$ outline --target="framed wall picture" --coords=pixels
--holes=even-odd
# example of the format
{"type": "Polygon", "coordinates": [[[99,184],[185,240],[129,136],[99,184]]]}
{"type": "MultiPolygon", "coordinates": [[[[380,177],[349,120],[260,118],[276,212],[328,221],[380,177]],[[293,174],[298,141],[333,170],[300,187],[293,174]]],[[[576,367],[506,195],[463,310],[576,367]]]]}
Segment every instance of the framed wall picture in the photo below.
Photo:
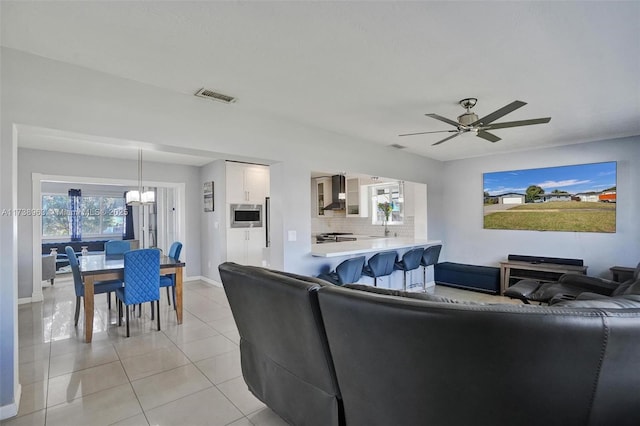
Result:
{"type": "Polygon", "coordinates": [[[204,212],[214,212],[214,181],[209,182],[205,182],[204,185],[203,195],[204,197],[204,212]]]}
{"type": "Polygon", "coordinates": [[[484,229],[491,229],[585,232],[616,233],[617,173],[617,162],[603,162],[599,163],[572,165],[545,168],[484,173],[483,179],[484,221],[484,229]]]}

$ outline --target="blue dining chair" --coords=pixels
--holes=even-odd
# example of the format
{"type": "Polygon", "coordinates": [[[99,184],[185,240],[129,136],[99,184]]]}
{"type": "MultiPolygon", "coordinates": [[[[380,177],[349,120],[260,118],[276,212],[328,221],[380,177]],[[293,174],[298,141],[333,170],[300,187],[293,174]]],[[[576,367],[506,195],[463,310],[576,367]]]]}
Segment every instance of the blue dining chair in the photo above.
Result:
{"type": "MultiPolygon", "coordinates": [[[[175,305],[176,301],[175,285],[175,274],[168,274],[160,277],[160,287],[166,287],[167,293],[168,304],[171,305],[170,299],[170,295],[169,291],[171,286],[173,297],[174,309],[177,309],[175,305]]],[[[176,260],[179,260],[182,248],[182,242],[174,242],[170,247],[168,254],[168,256],[176,260]]]]}
{"type": "Polygon", "coordinates": [[[407,277],[407,272],[417,269],[421,266],[421,261],[423,257],[424,249],[422,248],[416,248],[409,250],[403,255],[402,259],[396,262],[394,268],[397,270],[403,270],[403,290],[406,291],[407,287],[406,281],[407,277]]]}
{"type": "MultiPolygon", "coordinates": [[[[81,297],[84,297],[84,284],[80,273],[78,259],[72,247],[66,245],[65,249],[72,272],[73,276],[76,298],[74,326],[77,326],[79,318],[80,302],[81,297]]],[[[111,292],[115,291],[123,286],[123,281],[119,280],[112,280],[108,281],[99,281],[94,283],[94,294],[107,293],[109,309],[110,308],[111,292]]]]}
{"type": "Polygon", "coordinates": [[[374,278],[374,286],[377,286],[377,278],[385,276],[391,275],[394,270],[396,259],[397,261],[397,252],[382,252],[374,255],[370,258],[363,270],[364,275],[374,278]]]}
{"type": "Polygon", "coordinates": [[[160,293],[159,289],[160,273],[160,249],[139,249],[137,250],[131,250],[124,253],[124,287],[120,288],[116,290],[116,296],[119,302],[119,318],[118,325],[120,326],[122,322],[122,304],[124,303],[126,311],[126,317],[127,325],[126,336],[130,337],[129,316],[129,306],[148,302],[152,302],[152,310],[153,308],[153,302],[156,302],[157,316],[157,328],[160,332],[160,311],[159,307],[160,293]]]}
{"type": "Polygon", "coordinates": [[[110,255],[123,255],[127,251],[131,250],[131,245],[129,241],[125,240],[109,240],[104,244],[105,250],[105,255],[109,256],[110,255]]]}

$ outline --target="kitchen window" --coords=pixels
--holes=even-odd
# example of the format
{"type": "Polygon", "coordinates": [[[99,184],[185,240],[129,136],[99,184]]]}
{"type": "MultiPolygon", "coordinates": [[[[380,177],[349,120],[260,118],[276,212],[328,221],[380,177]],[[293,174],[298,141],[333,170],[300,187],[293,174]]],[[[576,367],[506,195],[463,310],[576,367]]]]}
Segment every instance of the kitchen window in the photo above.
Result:
{"type": "Polygon", "coordinates": [[[390,209],[388,221],[386,223],[389,225],[398,225],[403,224],[404,218],[404,182],[389,182],[385,183],[370,185],[371,197],[372,224],[377,225],[382,225],[385,223],[385,215],[384,208],[390,209]]]}

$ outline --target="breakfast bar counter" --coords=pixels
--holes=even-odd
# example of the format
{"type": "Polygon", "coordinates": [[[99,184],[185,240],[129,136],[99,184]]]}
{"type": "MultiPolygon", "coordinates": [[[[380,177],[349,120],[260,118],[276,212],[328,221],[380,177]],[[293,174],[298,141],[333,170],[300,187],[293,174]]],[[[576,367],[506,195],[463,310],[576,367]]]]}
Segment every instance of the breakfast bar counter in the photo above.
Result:
{"type": "Polygon", "coordinates": [[[379,252],[390,250],[404,249],[408,249],[416,247],[424,247],[441,244],[440,240],[431,240],[408,238],[390,237],[388,238],[372,238],[358,239],[355,241],[347,241],[331,243],[313,244],[311,250],[311,255],[315,257],[326,257],[324,258],[355,255],[379,252]]]}

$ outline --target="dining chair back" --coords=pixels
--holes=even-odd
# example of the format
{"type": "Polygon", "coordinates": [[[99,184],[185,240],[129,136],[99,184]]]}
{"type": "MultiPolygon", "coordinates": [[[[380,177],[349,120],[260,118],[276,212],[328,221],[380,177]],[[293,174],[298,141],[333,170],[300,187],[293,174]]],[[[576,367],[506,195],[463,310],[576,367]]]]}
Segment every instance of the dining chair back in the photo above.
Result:
{"type": "MultiPolygon", "coordinates": [[[[175,274],[168,274],[160,277],[160,287],[166,287],[168,304],[171,305],[170,296],[170,288],[172,288],[173,301],[174,305],[174,309],[176,309],[175,302],[176,297],[175,290],[175,274]]],[[[182,243],[175,241],[170,247],[168,254],[168,256],[176,260],[179,260],[182,248],[182,243]]]]}
{"type": "Polygon", "coordinates": [[[406,282],[407,276],[407,272],[417,269],[421,266],[421,261],[423,257],[424,249],[420,247],[409,250],[403,255],[402,259],[395,264],[395,269],[403,271],[403,290],[407,291],[406,290],[407,286],[406,282]]]}
{"type": "Polygon", "coordinates": [[[127,251],[131,250],[131,245],[129,241],[125,240],[110,240],[105,243],[105,255],[123,255],[127,251]]]}
{"type": "Polygon", "coordinates": [[[182,248],[182,243],[177,241],[173,242],[169,249],[168,256],[177,260],[179,260],[182,248]]]}
{"type": "Polygon", "coordinates": [[[363,270],[364,275],[374,278],[374,286],[377,286],[377,278],[390,275],[394,270],[395,265],[397,258],[397,252],[382,252],[374,255],[370,258],[363,270]]]}
{"type": "Polygon", "coordinates": [[[159,290],[160,274],[160,249],[145,249],[131,250],[124,253],[124,287],[116,290],[116,295],[119,301],[119,325],[121,325],[122,315],[121,311],[123,302],[126,308],[127,338],[130,334],[129,325],[129,306],[149,302],[156,302],[157,324],[157,329],[160,330],[160,315],[159,304],[160,294],[159,290]]]}
{"type": "MultiPolygon", "coordinates": [[[[74,321],[74,325],[77,326],[79,318],[80,304],[80,298],[84,296],[84,286],[79,267],[79,263],[76,255],[72,247],[66,245],[65,250],[72,272],[76,297],[76,301],[74,321]]],[[[117,289],[122,288],[123,284],[122,280],[111,280],[109,281],[99,281],[94,283],[94,294],[107,293],[108,303],[108,307],[110,308],[111,293],[117,289]]]]}

